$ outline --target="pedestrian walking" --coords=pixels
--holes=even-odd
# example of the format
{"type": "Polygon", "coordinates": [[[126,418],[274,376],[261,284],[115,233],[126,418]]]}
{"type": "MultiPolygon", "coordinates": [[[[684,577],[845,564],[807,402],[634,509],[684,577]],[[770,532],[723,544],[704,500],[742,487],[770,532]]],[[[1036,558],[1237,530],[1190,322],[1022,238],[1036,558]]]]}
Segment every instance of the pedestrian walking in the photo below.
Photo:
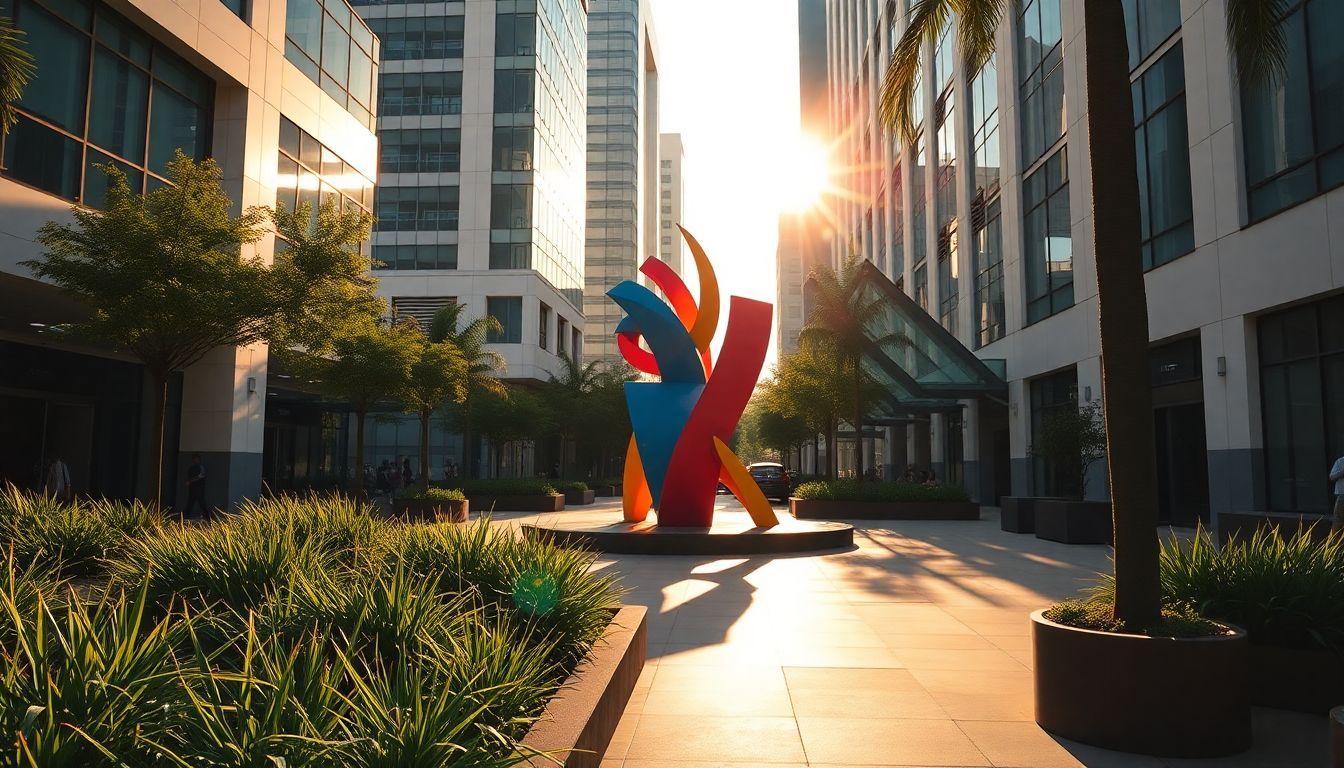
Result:
{"type": "Polygon", "coordinates": [[[1344,456],[1340,456],[1335,462],[1330,472],[1329,479],[1335,484],[1333,489],[1335,496],[1333,531],[1344,531],[1344,456]]]}
{"type": "Polygon", "coordinates": [[[201,454],[197,453],[192,455],[190,465],[187,471],[187,480],[188,500],[184,513],[184,517],[191,517],[194,509],[199,505],[201,520],[207,520],[210,516],[210,510],[205,500],[206,469],[203,463],[201,454]]]}
{"type": "Polygon", "coordinates": [[[408,456],[403,456],[401,460],[401,475],[404,488],[412,485],[414,480],[414,475],[411,464],[408,456]]]}
{"type": "Polygon", "coordinates": [[[63,461],[57,454],[48,466],[44,487],[45,494],[58,501],[69,503],[73,498],[73,490],[68,466],[63,461]]]}

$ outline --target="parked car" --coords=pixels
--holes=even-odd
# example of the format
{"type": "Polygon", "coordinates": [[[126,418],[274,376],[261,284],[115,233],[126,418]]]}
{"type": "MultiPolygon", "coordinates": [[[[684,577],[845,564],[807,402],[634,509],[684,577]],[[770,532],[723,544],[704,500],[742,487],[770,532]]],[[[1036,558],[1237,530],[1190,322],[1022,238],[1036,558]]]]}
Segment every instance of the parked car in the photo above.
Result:
{"type": "Polygon", "coordinates": [[[746,468],[766,497],[786,502],[791,492],[792,487],[789,472],[781,464],[773,462],[758,462],[750,465],[746,468]]]}

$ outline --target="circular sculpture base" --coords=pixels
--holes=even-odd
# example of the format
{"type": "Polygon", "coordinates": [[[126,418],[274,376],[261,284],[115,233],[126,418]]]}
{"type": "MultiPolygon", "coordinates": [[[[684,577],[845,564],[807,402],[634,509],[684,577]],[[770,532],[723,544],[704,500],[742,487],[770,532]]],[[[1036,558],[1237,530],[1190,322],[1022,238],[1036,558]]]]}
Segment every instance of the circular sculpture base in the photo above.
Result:
{"type": "Polygon", "coordinates": [[[568,546],[580,546],[612,554],[713,556],[802,553],[853,548],[853,528],[849,524],[826,521],[800,521],[781,513],[779,525],[769,529],[757,528],[746,513],[717,512],[712,528],[677,528],[657,526],[655,514],[643,523],[610,522],[604,523],[588,515],[576,520],[567,516],[548,516],[537,522],[522,525],[524,535],[568,546]]]}

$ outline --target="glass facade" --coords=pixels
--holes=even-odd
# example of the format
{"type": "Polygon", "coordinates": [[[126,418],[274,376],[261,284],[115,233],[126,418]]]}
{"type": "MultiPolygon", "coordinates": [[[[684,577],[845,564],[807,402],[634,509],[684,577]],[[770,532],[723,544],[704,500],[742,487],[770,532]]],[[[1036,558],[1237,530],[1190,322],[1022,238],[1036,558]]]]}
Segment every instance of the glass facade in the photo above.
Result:
{"type": "Polygon", "coordinates": [[[1136,149],[1141,211],[1142,257],[1145,269],[1153,269],[1194,250],[1193,218],[1184,78],[1184,59],[1182,46],[1179,42],[1132,82],[1136,128],[1136,149]]]}
{"type": "Polygon", "coordinates": [[[1287,3],[1282,23],[1287,45],[1286,74],[1271,83],[1240,86],[1249,219],[1254,223],[1344,183],[1344,76],[1344,4],[1334,0],[1302,0],[1287,3]]]}
{"type": "Polygon", "coordinates": [[[407,116],[452,115],[460,114],[462,109],[462,72],[408,72],[404,73],[385,73],[381,79],[380,109],[383,116],[392,117],[407,116]]]}
{"type": "Polygon", "coordinates": [[[277,165],[277,205],[293,211],[299,203],[309,203],[314,222],[318,208],[323,201],[330,199],[339,200],[341,210],[372,211],[374,183],[345,162],[331,150],[286,118],[281,116],[277,165]]]}
{"type": "Polygon", "coordinates": [[[458,226],[459,200],[459,188],[454,186],[399,187],[379,186],[376,197],[376,232],[409,231],[455,231],[458,226]]]}
{"type": "Polygon", "coordinates": [[[958,275],[959,269],[958,237],[954,223],[945,235],[940,235],[938,266],[939,304],[939,318],[942,325],[955,336],[958,330],[957,315],[959,300],[958,275]]]}
{"type": "Polygon", "coordinates": [[[380,153],[379,164],[379,173],[454,173],[460,171],[461,130],[456,128],[436,128],[432,129],[385,129],[379,132],[380,153]]]}
{"type": "Polygon", "coordinates": [[[499,330],[491,329],[486,340],[490,343],[503,343],[516,344],[522,342],[522,297],[514,296],[512,297],[487,297],[487,315],[496,319],[500,325],[499,330]]]}
{"type": "Polygon", "coordinates": [[[409,270],[450,270],[458,268],[458,250],[456,244],[388,244],[374,246],[373,253],[376,269],[409,270]]]}
{"type": "Polygon", "coordinates": [[[1165,0],[1122,0],[1128,43],[1130,69],[1135,70],[1181,27],[1181,5],[1165,0]]]}
{"type": "Polygon", "coordinates": [[[997,58],[993,55],[969,84],[972,139],[974,154],[974,192],[971,196],[974,201],[986,202],[998,193],[1002,163],[1000,151],[999,128],[997,58]]]}
{"type": "Polygon", "coordinates": [[[379,45],[371,30],[344,0],[286,0],[285,57],[365,126],[373,128],[375,124],[375,104],[379,45]]]}
{"type": "Polygon", "coordinates": [[[1029,168],[1063,136],[1065,131],[1064,91],[1062,59],[1060,1],[1056,0],[1025,0],[1021,5],[1018,28],[1018,49],[1019,55],[1022,168],[1029,168]]]}
{"type": "Polygon", "coordinates": [[[464,15],[440,15],[435,16],[384,17],[367,19],[368,25],[380,40],[382,61],[462,59],[464,50],[464,15]]]}
{"type": "Polygon", "coordinates": [[[1268,507],[1272,510],[1327,514],[1331,500],[1328,472],[1336,458],[1344,455],[1344,296],[1338,296],[1265,316],[1258,323],[1264,450],[1268,507]]]}
{"type": "Polygon", "coordinates": [[[980,211],[975,220],[974,256],[975,292],[975,318],[976,324],[975,347],[978,348],[1003,338],[1006,332],[1004,295],[1003,254],[1001,227],[1000,202],[997,197],[980,211]]]}
{"type": "Polygon", "coordinates": [[[167,166],[178,149],[198,160],[210,155],[215,83],[101,3],[61,0],[47,4],[24,0],[15,0],[8,7],[17,28],[26,34],[26,47],[35,58],[36,74],[16,103],[19,121],[3,140],[4,177],[95,208],[104,201],[108,177],[96,166],[114,164],[126,174],[133,190],[142,192],[164,183],[167,166]]]}
{"type": "Polygon", "coordinates": [[[896,155],[897,159],[891,177],[891,192],[889,196],[890,205],[892,209],[892,226],[890,270],[889,274],[898,279],[903,275],[905,266],[905,248],[904,243],[905,221],[905,211],[903,203],[903,164],[898,150],[896,155]]]}
{"type": "MultiPolygon", "coordinates": [[[[1052,414],[1078,409],[1078,389],[1076,368],[1070,368],[1064,371],[1030,381],[1031,417],[1031,439],[1033,446],[1040,438],[1045,422],[1052,414]]],[[[1033,494],[1038,495],[1060,496],[1081,493],[1081,478],[1076,477],[1076,471],[1070,474],[1038,455],[1032,450],[1033,494]]]]}
{"type": "Polygon", "coordinates": [[[1023,241],[1028,325],[1073,306],[1074,299],[1070,208],[1068,199],[1067,150],[1063,147],[1023,181],[1024,228],[1023,241]]]}
{"type": "Polygon", "coordinates": [[[590,4],[588,44],[588,169],[586,265],[585,280],[588,286],[584,307],[590,335],[600,347],[614,353],[614,331],[623,314],[605,295],[606,289],[622,280],[635,278],[640,257],[639,220],[642,169],[639,154],[641,127],[639,80],[644,53],[640,46],[638,0],[603,0],[590,4]]]}

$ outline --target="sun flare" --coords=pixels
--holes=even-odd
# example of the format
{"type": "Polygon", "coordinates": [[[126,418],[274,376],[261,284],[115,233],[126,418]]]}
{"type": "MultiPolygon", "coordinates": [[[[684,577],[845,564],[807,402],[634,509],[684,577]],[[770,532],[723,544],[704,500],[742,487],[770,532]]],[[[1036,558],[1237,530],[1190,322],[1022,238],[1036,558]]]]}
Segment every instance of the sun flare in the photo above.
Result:
{"type": "Polygon", "coordinates": [[[799,213],[810,209],[818,204],[831,183],[831,170],[827,145],[810,136],[800,135],[780,155],[781,174],[779,191],[779,204],[782,211],[799,213]]]}

